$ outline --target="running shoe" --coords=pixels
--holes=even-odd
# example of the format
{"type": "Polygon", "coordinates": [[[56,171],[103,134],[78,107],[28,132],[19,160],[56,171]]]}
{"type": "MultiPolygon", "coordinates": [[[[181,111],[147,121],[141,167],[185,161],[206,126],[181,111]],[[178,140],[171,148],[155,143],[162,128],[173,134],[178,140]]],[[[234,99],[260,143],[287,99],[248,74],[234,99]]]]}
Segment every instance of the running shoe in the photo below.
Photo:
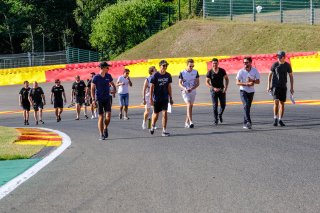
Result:
{"type": "Polygon", "coordinates": [[[189,128],[190,127],[188,123],[186,122],[184,127],[187,128],[189,128]]]}
{"type": "Polygon", "coordinates": [[[93,115],[92,114],[91,119],[95,119],[95,116],[93,115]]]}
{"type": "Polygon", "coordinates": [[[77,120],[81,120],[78,118],[74,119],[77,120]]]}
{"type": "Polygon", "coordinates": [[[42,124],[44,124],[44,121],[40,120],[39,122],[42,124]]]}
{"type": "Polygon", "coordinates": [[[222,115],[219,115],[220,124],[221,123],[223,123],[223,120],[222,115]]]}
{"type": "Polygon", "coordinates": [[[106,129],[108,128],[104,129],[104,137],[107,138],[108,138],[108,129],[106,129]]]}
{"type": "Polygon", "coordinates": [[[36,121],[36,125],[38,125],[38,121],[36,121]]]}
{"type": "Polygon", "coordinates": [[[154,127],[151,127],[150,130],[149,130],[151,135],[155,134],[154,133],[154,129],[155,131],[154,127]]]}
{"type": "Polygon", "coordinates": [[[26,119],[24,122],[24,125],[28,125],[26,123],[26,119]]]}
{"type": "Polygon", "coordinates": [[[249,122],[247,122],[246,127],[247,125],[247,129],[252,129],[252,124],[249,122]]]}
{"type": "Polygon", "coordinates": [[[194,124],[191,122],[189,126],[189,128],[194,128],[194,124]]]}
{"type": "Polygon", "coordinates": [[[131,118],[127,117],[124,117],[124,120],[129,120],[131,118]]]}
{"type": "Polygon", "coordinates": [[[165,137],[170,136],[170,133],[166,132],[162,132],[162,136],[165,137]]]}
{"type": "Polygon", "coordinates": [[[86,119],[90,118],[86,115],[84,115],[85,119],[86,119]]]}
{"type": "Polygon", "coordinates": [[[29,123],[27,119],[26,121],[26,125],[29,125],[29,123]]]}
{"type": "Polygon", "coordinates": [[[120,121],[122,118],[122,114],[120,112],[119,117],[120,121]]]}
{"type": "Polygon", "coordinates": [[[276,117],[274,120],[273,126],[278,126],[278,119],[276,117]]]}
{"type": "Polygon", "coordinates": [[[99,140],[105,140],[105,136],[103,135],[102,134],[99,138],[99,140]]]}
{"type": "Polygon", "coordinates": [[[146,124],[144,120],[142,124],[142,129],[145,130],[146,128],[146,124]]]}
{"type": "Polygon", "coordinates": [[[282,127],[286,126],[285,125],[282,120],[279,120],[279,125],[282,127]]]}
{"type": "Polygon", "coordinates": [[[215,119],[214,121],[214,125],[218,125],[218,119],[215,119]]]}

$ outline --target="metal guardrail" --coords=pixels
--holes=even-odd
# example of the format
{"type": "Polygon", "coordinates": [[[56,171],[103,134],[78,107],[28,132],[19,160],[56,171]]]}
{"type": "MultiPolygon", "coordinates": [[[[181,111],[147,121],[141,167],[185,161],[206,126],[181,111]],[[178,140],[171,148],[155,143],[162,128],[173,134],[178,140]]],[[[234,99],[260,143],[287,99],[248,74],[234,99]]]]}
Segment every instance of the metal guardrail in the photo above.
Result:
{"type": "Polygon", "coordinates": [[[203,0],[203,18],[226,19],[232,20],[251,21],[270,21],[282,23],[304,23],[313,25],[314,24],[320,24],[320,0],[203,0]]]}

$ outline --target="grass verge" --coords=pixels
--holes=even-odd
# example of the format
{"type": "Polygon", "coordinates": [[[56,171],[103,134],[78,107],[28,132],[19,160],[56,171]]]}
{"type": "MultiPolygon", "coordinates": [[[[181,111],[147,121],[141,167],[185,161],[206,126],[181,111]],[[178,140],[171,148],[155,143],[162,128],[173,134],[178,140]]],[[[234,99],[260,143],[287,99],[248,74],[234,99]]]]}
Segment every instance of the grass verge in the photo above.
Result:
{"type": "Polygon", "coordinates": [[[192,19],[178,22],[174,25],[154,35],[145,41],[131,49],[120,55],[115,59],[145,59],[175,57],[198,57],[207,56],[230,55],[255,54],[264,54],[275,53],[279,50],[283,50],[287,52],[320,51],[320,41],[319,37],[320,25],[311,26],[304,24],[282,24],[262,22],[255,22],[221,21],[192,19]]]}
{"type": "Polygon", "coordinates": [[[19,133],[16,129],[8,127],[4,127],[0,126],[0,160],[6,160],[23,159],[27,159],[29,158],[40,151],[43,147],[43,146],[22,145],[14,144],[14,141],[19,138],[19,133]]]}

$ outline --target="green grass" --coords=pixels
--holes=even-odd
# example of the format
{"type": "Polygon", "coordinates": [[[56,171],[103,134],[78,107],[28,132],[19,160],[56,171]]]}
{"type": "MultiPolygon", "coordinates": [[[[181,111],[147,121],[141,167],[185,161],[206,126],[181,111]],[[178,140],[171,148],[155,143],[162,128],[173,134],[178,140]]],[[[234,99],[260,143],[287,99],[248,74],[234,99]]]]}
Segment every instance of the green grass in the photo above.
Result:
{"type": "Polygon", "coordinates": [[[191,19],[178,22],[171,27],[156,34],[135,47],[118,56],[116,59],[145,59],[171,57],[187,57],[227,55],[258,54],[276,53],[280,49],[289,52],[316,51],[320,50],[320,40],[319,38],[320,26],[312,26],[304,24],[282,24],[259,22],[255,23],[251,22],[239,22],[191,19]]]}
{"type": "Polygon", "coordinates": [[[44,147],[42,146],[22,145],[14,144],[14,141],[19,137],[19,133],[16,129],[7,127],[4,127],[0,126],[0,160],[4,160],[23,159],[27,159],[29,158],[38,152],[44,147]]]}

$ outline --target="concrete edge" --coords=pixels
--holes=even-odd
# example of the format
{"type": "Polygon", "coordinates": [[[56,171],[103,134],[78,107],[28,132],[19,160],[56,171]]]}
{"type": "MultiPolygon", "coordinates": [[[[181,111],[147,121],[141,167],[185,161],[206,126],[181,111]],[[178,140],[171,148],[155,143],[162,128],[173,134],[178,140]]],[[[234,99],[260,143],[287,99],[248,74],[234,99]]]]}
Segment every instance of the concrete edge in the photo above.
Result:
{"type": "Polygon", "coordinates": [[[66,134],[57,130],[55,130],[47,128],[38,128],[41,129],[46,130],[54,132],[58,134],[62,137],[62,145],[60,146],[40,161],[27,170],[10,181],[1,187],[0,188],[0,200],[6,196],[14,190],[19,186],[30,178],[38,172],[66,150],[71,144],[71,140],[69,136],[66,134]]]}

